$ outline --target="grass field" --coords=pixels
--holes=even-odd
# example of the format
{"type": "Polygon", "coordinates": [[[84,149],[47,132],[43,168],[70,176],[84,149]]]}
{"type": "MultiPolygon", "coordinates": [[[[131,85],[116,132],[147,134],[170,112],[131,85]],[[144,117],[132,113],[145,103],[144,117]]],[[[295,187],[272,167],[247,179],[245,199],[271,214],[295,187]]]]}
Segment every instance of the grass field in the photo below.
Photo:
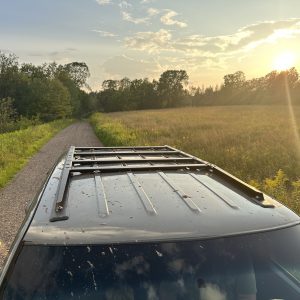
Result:
{"type": "MultiPolygon", "coordinates": [[[[284,202],[300,213],[300,163],[295,132],[287,108],[278,106],[225,106],[223,107],[206,107],[124,112],[105,114],[95,114],[90,118],[96,133],[104,144],[108,146],[117,145],[163,145],[167,144],[176,147],[217,165],[232,173],[238,177],[260,188],[284,202]]],[[[296,120],[300,120],[300,106],[295,111],[296,120]]],[[[299,127],[295,129],[299,132],[299,127]]]]}
{"type": "Polygon", "coordinates": [[[0,134],[0,188],[5,186],[10,179],[23,167],[30,157],[38,151],[52,136],[72,122],[71,120],[58,120],[60,121],[55,121],[45,124],[30,127],[26,129],[3,134],[0,134]]]}

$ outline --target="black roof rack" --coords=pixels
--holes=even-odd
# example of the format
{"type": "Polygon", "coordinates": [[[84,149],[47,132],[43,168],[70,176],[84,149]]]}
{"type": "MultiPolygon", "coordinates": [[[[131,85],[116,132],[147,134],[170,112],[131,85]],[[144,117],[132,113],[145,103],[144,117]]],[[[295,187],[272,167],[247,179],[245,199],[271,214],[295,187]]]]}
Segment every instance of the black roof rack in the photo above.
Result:
{"type": "Polygon", "coordinates": [[[50,221],[56,221],[68,219],[65,202],[70,176],[85,173],[95,174],[100,173],[128,172],[141,171],[163,171],[167,170],[196,171],[205,170],[217,176],[224,181],[245,194],[254,202],[263,207],[275,207],[268,200],[266,195],[221,169],[205,161],[199,159],[186,153],[166,145],[167,146],[118,147],[77,147],[71,146],[67,154],[61,175],[51,216],[50,221]]]}

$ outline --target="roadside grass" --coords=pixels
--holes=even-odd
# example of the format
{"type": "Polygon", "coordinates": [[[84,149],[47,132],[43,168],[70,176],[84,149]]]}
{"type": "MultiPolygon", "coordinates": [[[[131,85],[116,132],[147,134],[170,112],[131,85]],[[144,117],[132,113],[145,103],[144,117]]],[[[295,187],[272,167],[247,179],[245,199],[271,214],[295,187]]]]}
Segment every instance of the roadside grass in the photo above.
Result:
{"type": "Polygon", "coordinates": [[[71,120],[59,120],[48,123],[29,127],[25,129],[7,133],[0,134],[0,188],[4,187],[13,177],[42,146],[58,132],[74,121],[71,120]]]}
{"type": "MultiPolygon", "coordinates": [[[[291,124],[288,108],[283,106],[224,106],[222,107],[201,107],[140,111],[122,112],[106,114],[96,113],[91,116],[90,121],[97,135],[106,146],[147,145],[169,145],[180,149],[217,165],[278,199],[300,214],[300,155],[297,151],[297,142],[295,136],[295,129],[299,134],[299,128],[294,128],[291,124]]],[[[300,120],[300,107],[296,107],[294,111],[296,120],[300,120]]]]}

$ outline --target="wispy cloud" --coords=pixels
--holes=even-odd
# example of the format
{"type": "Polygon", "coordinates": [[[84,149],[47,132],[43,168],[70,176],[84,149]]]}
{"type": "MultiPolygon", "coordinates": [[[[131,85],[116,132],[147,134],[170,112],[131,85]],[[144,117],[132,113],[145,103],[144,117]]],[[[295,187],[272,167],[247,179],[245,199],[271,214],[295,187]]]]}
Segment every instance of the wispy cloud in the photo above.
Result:
{"type": "Polygon", "coordinates": [[[105,37],[115,37],[119,36],[115,34],[107,31],[99,30],[95,29],[91,31],[98,33],[100,36],[105,37]]]}
{"type": "Polygon", "coordinates": [[[138,32],[129,37],[125,38],[125,46],[129,49],[146,52],[157,57],[165,69],[172,68],[183,68],[196,74],[205,69],[212,71],[216,70],[218,71],[227,69],[229,63],[232,59],[237,60],[251,54],[253,50],[263,45],[270,45],[282,42],[287,39],[294,39],[300,37],[300,18],[298,19],[291,19],[280,21],[261,22],[243,27],[231,34],[214,36],[194,35],[190,35],[178,38],[174,31],[166,30],[138,32]]]}
{"type": "Polygon", "coordinates": [[[122,13],[122,17],[124,21],[126,21],[136,24],[148,23],[147,22],[149,18],[148,17],[140,18],[136,18],[134,17],[129,13],[125,11],[120,12],[122,13]]]}
{"type": "Polygon", "coordinates": [[[166,12],[160,19],[162,23],[169,26],[174,25],[182,28],[187,27],[187,24],[181,21],[175,20],[174,17],[178,16],[178,13],[172,10],[166,10],[166,12]]]}
{"type": "Polygon", "coordinates": [[[132,5],[132,4],[127,1],[123,1],[125,0],[121,1],[120,1],[118,5],[121,9],[127,9],[133,6],[132,5]]]}
{"type": "Polygon", "coordinates": [[[151,17],[159,14],[160,12],[158,9],[154,8],[149,8],[147,11],[148,15],[151,17]]]}
{"type": "Polygon", "coordinates": [[[241,52],[247,52],[263,44],[270,43],[274,43],[278,40],[292,38],[300,35],[300,18],[298,19],[291,19],[280,21],[276,21],[262,22],[246,26],[239,29],[234,33],[226,35],[211,36],[197,35],[191,35],[179,38],[174,38],[170,31],[162,29],[156,32],[139,32],[130,37],[125,38],[125,43],[127,47],[137,50],[148,51],[150,52],[171,51],[183,52],[191,56],[203,56],[214,57],[228,55],[232,55],[241,52]]]}
{"type": "Polygon", "coordinates": [[[157,0],[142,0],[139,2],[143,4],[148,3],[154,2],[157,0]]]}
{"type": "Polygon", "coordinates": [[[112,1],[110,0],[96,0],[96,2],[100,5],[105,5],[112,4],[112,1]]]}
{"type": "Polygon", "coordinates": [[[155,32],[147,31],[149,32],[137,32],[134,36],[125,38],[125,43],[127,47],[132,49],[145,51],[143,50],[145,50],[151,53],[155,52],[159,52],[166,49],[170,49],[172,46],[170,45],[172,37],[171,33],[167,30],[161,29],[159,31],[155,32]]]}

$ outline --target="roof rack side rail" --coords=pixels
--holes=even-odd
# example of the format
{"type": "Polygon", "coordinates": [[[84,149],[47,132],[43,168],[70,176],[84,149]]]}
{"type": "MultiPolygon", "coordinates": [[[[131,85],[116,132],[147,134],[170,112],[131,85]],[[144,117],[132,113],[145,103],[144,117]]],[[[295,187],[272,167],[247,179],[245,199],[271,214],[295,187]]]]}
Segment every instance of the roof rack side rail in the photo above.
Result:
{"type": "Polygon", "coordinates": [[[68,219],[68,217],[66,213],[66,207],[64,204],[68,187],[69,178],[72,167],[74,156],[75,151],[75,147],[71,146],[67,154],[59,182],[53,207],[50,219],[51,222],[68,219]]]}
{"type": "Polygon", "coordinates": [[[211,166],[211,167],[209,171],[230,184],[234,187],[241,191],[245,194],[255,203],[265,208],[275,208],[274,204],[270,201],[271,199],[270,197],[266,195],[262,192],[251,186],[239,179],[222,169],[216,166],[211,166]]]}
{"type": "Polygon", "coordinates": [[[188,154],[175,148],[168,146],[170,148],[178,151],[184,155],[187,156],[194,158],[194,159],[206,164],[210,167],[209,170],[220,178],[229,183],[244,193],[249,197],[250,197],[252,201],[261,206],[267,208],[273,208],[275,207],[273,203],[270,202],[271,198],[255,188],[251,186],[239,179],[222,169],[206,161],[198,159],[198,158],[188,154]]]}

